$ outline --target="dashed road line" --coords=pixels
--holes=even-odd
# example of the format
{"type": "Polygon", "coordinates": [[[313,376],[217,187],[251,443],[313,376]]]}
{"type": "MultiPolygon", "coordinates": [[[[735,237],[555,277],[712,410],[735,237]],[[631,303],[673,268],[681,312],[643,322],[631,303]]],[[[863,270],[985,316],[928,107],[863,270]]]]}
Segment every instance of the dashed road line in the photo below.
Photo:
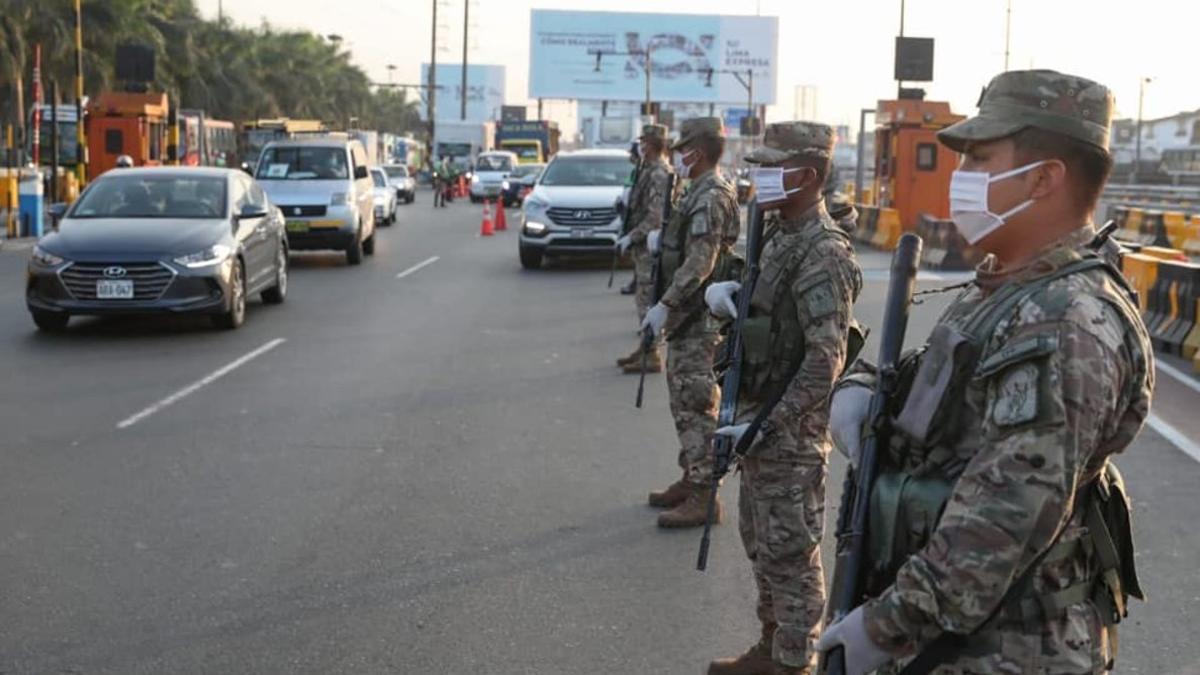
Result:
{"type": "Polygon", "coordinates": [[[433,256],[425,260],[397,274],[395,278],[402,279],[418,271],[423,268],[440,260],[440,256],[433,256]]]}
{"type": "Polygon", "coordinates": [[[175,392],[129,417],[121,421],[116,425],[118,429],[126,429],[189,396],[254,359],[268,352],[287,341],[283,338],[276,338],[247,354],[207,375],[203,378],[175,392]]]}

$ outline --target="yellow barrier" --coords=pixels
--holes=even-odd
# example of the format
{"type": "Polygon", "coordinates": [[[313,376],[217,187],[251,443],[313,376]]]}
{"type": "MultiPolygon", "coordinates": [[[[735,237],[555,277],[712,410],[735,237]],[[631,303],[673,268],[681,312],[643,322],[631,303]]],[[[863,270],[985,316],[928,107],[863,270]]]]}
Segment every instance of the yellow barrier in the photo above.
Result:
{"type": "Polygon", "coordinates": [[[1177,249],[1182,249],[1188,234],[1187,227],[1188,221],[1187,217],[1184,213],[1175,211],[1169,211],[1164,214],[1164,224],[1167,232],[1167,236],[1171,246],[1177,249]]]}
{"type": "Polygon", "coordinates": [[[1158,258],[1140,253],[1127,253],[1122,256],[1122,271],[1131,284],[1138,293],[1140,308],[1143,313],[1147,308],[1148,293],[1157,280],[1158,258]]]}
{"type": "Polygon", "coordinates": [[[1185,253],[1191,256],[1200,256],[1200,214],[1193,214],[1190,218],[1188,223],[1185,227],[1185,239],[1181,247],[1185,253]]]}
{"type": "Polygon", "coordinates": [[[880,208],[877,229],[872,243],[875,247],[885,250],[891,250],[895,248],[902,233],[902,227],[900,222],[899,213],[896,209],[888,208],[880,208]]]}
{"type": "Polygon", "coordinates": [[[1181,250],[1169,248],[1153,246],[1145,246],[1141,248],[1140,253],[1160,260],[1187,262],[1189,257],[1181,250]]]}

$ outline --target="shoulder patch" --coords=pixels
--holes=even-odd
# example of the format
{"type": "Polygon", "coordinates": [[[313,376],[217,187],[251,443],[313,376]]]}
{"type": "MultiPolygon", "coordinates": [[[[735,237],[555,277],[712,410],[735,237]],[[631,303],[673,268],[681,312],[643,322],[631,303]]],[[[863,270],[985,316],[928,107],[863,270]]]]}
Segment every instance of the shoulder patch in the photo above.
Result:
{"type": "Polygon", "coordinates": [[[805,291],[804,296],[807,309],[811,318],[818,319],[834,313],[837,308],[832,282],[828,278],[810,287],[805,291]]]}
{"type": "Polygon", "coordinates": [[[689,234],[693,236],[700,236],[708,234],[711,229],[708,210],[707,207],[696,211],[691,214],[689,229],[689,234]]]}
{"type": "Polygon", "coordinates": [[[1025,362],[1011,367],[1000,380],[992,409],[993,423],[998,427],[1010,427],[1028,423],[1038,418],[1040,369],[1034,362],[1025,362]]]}

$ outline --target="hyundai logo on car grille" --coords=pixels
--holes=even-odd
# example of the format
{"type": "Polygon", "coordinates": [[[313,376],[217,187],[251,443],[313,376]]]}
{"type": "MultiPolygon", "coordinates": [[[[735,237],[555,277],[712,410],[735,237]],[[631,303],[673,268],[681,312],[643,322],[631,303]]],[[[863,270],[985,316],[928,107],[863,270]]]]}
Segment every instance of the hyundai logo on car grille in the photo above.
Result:
{"type": "Polygon", "coordinates": [[[574,217],[579,220],[585,220],[591,217],[591,212],[584,210],[579,210],[574,212],[574,217]]]}
{"type": "Polygon", "coordinates": [[[293,210],[293,215],[301,215],[302,211],[303,210],[299,207],[295,207],[293,210]]]}
{"type": "Polygon", "coordinates": [[[127,271],[124,267],[118,266],[111,266],[105,268],[103,272],[104,276],[108,278],[122,278],[127,275],[127,271]]]}

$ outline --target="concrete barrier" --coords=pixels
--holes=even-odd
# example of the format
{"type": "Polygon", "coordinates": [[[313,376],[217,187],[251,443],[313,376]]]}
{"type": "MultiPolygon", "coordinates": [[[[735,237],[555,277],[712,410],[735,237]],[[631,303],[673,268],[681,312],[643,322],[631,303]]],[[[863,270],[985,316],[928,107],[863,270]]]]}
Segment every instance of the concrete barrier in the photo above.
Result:
{"type": "Polygon", "coordinates": [[[1173,248],[1182,250],[1188,234],[1188,216],[1180,211],[1168,211],[1164,213],[1164,224],[1169,245],[1173,248]]]}
{"type": "Polygon", "coordinates": [[[1142,313],[1146,314],[1149,293],[1156,282],[1159,259],[1139,253],[1127,253],[1122,256],[1122,271],[1138,294],[1139,306],[1142,313]]]}
{"type": "Polygon", "coordinates": [[[917,231],[923,240],[921,263],[924,267],[932,269],[951,270],[971,270],[983,259],[983,253],[974,247],[968,245],[950,220],[933,218],[922,214],[917,231]]]}
{"type": "Polygon", "coordinates": [[[894,249],[903,231],[899,216],[899,212],[895,209],[889,208],[880,208],[878,218],[877,229],[871,243],[877,248],[890,251],[894,249]]]}
{"type": "Polygon", "coordinates": [[[857,205],[858,216],[857,227],[854,237],[857,241],[868,244],[871,243],[876,232],[879,214],[879,208],[863,204],[857,205]]]}

